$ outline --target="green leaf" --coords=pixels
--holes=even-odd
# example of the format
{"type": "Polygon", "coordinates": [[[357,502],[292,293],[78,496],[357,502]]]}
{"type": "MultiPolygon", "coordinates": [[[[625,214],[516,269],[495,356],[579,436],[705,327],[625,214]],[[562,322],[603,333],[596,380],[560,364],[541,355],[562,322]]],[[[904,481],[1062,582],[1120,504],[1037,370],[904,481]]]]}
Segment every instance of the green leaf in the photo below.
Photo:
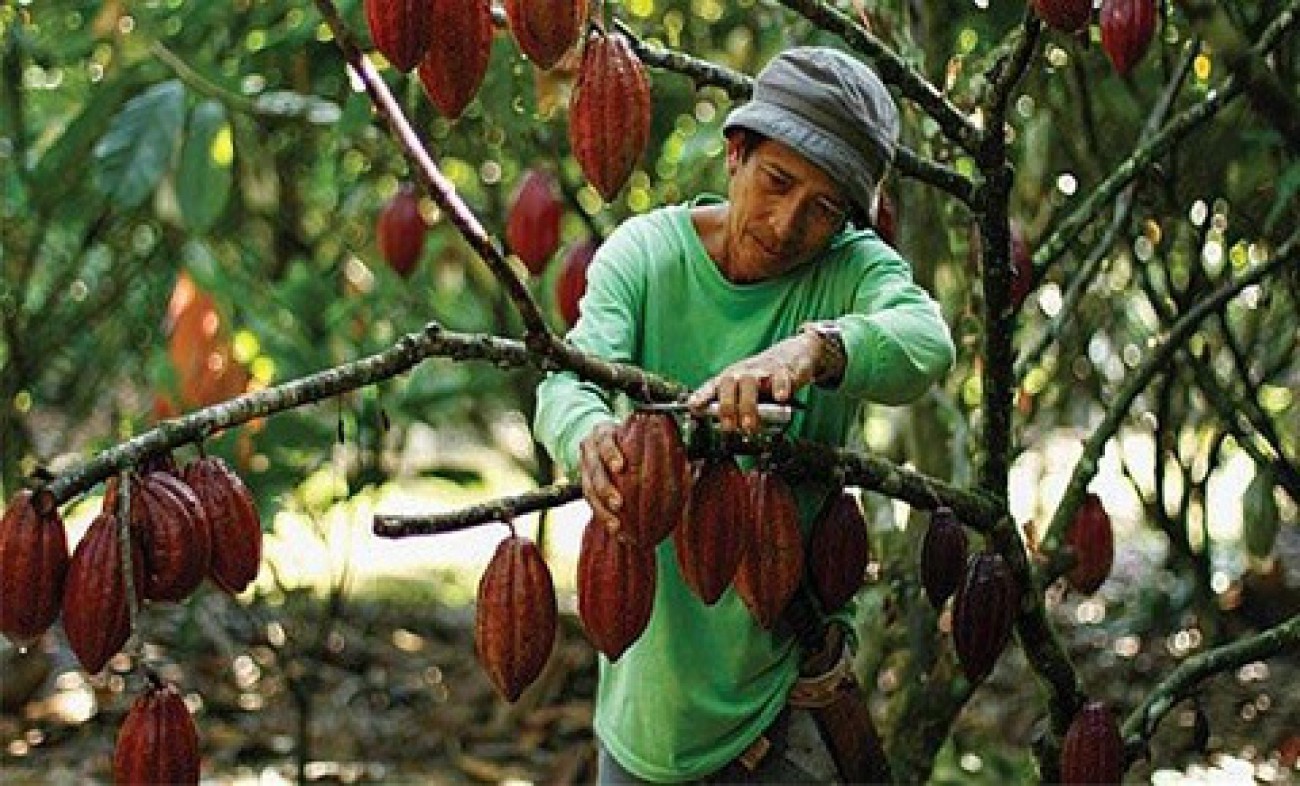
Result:
{"type": "Polygon", "coordinates": [[[137,85],[134,76],[107,81],[94,90],[89,91],[86,102],[79,112],[41,157],[33,172],[32,181],[41,184],[41,188],[35,190],[34,199],[43,208],[62,202],[66,194],[82,185],[82,178],[72,175],[84,164],[97,140],[104,134],[116,110],[137,85]]]}
{"type": "Polygon", "coordinates": [[[233,132],[223,105],[216,100],[206,100],[196,106],[191,115],[188,133],[184,140],[177,182],[177,193],[184,224],[196,233],[208,232],[222,213],[228,201],[233,179],[232,165],[234,159],[233,132]]]}
{"type": "Polygon", "coordinates": [[[96,188],[120,210],[134,210],[150,196],[169,167],[181,133],[184,119],[185,87],[178,81],[172,80],[154,86],[142,94],[130,100],[114,118],[108,131],[94,148],[96,188]]]}
{"type": "Polygon", "coordinates": [[[1259,559],[1265,559],[1272,553],[1279,529],[1280,514],[1274,495],[1275,478],[1271,467],[1263,467],[1258,470],[1243,495],[1243,538],[1247,550],[1250,555],[1259,559]]]}

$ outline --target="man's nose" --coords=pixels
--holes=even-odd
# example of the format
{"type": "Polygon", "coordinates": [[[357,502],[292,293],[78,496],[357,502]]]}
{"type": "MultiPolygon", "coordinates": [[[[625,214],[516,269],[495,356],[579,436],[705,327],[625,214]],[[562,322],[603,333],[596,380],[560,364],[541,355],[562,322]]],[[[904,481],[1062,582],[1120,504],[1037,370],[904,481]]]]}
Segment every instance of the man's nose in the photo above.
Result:
{"type": "Polygon", "coordinates": [[[800,200],[789,198],[780,199],[771,212],[770,224],[776,240],[783,246],[787,246],[800,231],[806,211],[802,207],[800,200]]]}

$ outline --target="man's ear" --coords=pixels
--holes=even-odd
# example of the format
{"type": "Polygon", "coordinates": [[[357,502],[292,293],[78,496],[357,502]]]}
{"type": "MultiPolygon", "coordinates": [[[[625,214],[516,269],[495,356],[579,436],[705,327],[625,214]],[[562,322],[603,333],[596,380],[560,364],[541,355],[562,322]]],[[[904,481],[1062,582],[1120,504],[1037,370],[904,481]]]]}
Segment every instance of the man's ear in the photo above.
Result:
{"type": "Polygon", "coordinates": [[[728,175],[734,175],[743,160],[743,153],[741,141],[742,137],[741,133],[732,133],[727,135],[726,140],[726,159],[728,175]]]}

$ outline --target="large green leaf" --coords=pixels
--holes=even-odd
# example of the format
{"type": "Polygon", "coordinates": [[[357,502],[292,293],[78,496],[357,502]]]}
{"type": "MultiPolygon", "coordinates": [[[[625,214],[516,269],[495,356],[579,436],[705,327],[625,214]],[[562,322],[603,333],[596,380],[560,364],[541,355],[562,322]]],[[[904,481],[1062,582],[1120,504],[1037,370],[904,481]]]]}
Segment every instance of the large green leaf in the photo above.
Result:
{"type": "Polygon", "coordinates": [[[61,201],[67,193],[83,185],[81,177],[75,175],[76,168],[83,166],[92,148],[108,127],[114,113],[138,83],[133,75],[107,81],[87,93],[86,101],[77,114],[44,153],[35,167],[32,181],[42,186],[35,190],[34,199],[43,209],[61,201]]]}
{"type": "Polygon", "coordinates": [[[233,179],[233,133],[223,104],[214,100],[206,100],[195,107],[183,146],[180,166],[177,178],[177,193],[185,226],[198,233],[207,232],[221,215],[228,201],[233,179]]]}
{"type": "Polygon", "coordinates": [[[157,85],[129,101],[114,118],[108,131],[95,147],[95,186],[120,210],[135,209],[150,196],[170,164],[183,126],[184,116],[185,88],[179,81],[172,80],[157,85]]]}

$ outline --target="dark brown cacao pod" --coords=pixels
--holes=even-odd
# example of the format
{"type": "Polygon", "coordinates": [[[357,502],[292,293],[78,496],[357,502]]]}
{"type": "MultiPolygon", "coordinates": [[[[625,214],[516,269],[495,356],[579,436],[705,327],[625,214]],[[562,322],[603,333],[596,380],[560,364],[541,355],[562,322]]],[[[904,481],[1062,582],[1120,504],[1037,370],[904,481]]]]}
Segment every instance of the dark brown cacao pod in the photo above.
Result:
{"type": "Polygon", "coordinates": [[[507,219],[506,237],[510,250],[519,256],[532,275],[540,275],[559,246],[562,206],[552,175],[540,170],[529,170],[524,176],[513,196],[507,219]]]}
{"type": "Polygon", "coordinates": [[[833,612],[844,606],[861,588],[870,554],[867,526],[858,502],[851,494],[841,492],[831,496],[813,524],[808,551],[808,566],[812,587],[824,611],[833,612]]]}
{"type": "Polygon", "coordinates": [[[599,246],[595,239],[587,239],[577,244],[565,255],[562,270],[556,284],[556,298],[560,313],[568,326],[572,327],[578,321],[580,314],[579,306],[586,289],[587,271],[599,246]]]}
{"type": "Polygon", "coordinates": [[[416,67],[430,43],[431,30],[436,20],[429,0],[365,0],[364,4],[368,23],[375,47],[400,71],[407,72],[416,67]]]}
{"type": "Polygon", "coordinates": [[[1088,493],[1065,533],[1065,541],[1077,558],[1077,563],[1067,574],[1067,579],[1071,587],[1084,594],[1092,594],[1104,583],[1112,568],[1114,553],[1113,528],[1109,517],[1097,495],[1088,493]]]}
{"type": "Polygon", "coordinates": [[[702,460],[697,465],[686,511],[673,536],[676,557],[685,583],[705,603],[711,605],[717,602],[734,578],[746,545],[750,527],[749,510],[749,483],[732,457],[702,460]]]}
{"type": "Polygon", "coordinates": [[[250,491],[234,471],[219,457],[206,457],[189,462],[183,473],[183,479],[191,487],[202,506],[210,528],[211,546],[208,574],[219,587],[232,594],[242,592],[256,577],[260,567],[263,534],[259,515],[250,491]]]}
{"type": "Polygon", "coordinates": [[[505,0],[505,9],[509,26],[520,48],[539,68],[550,69],[578,42],[587,14],[587,0],[505,0]]]}
{"type": "Polygon", "coordinates": [[[952,622],[954,645],[966,675],[972,684],[978,684],[990,673],[1009,639],[1014,625],[1018,604],[1018,591],[1013,577],[1002,556],[993,551],[985,551],[971,556],[955,599],[952,622]]]}
{"type": "Polygon", "coordinates": [[[427,230],[427,226],[420,211],[418,197],[414,187],[410,183],[401,185],[398,191],[382,210],[377,221],[377,241],[381,255],[400,276],[407,277],[413,272],[422,254],[427,230]]]}
{"type": "Polygon", "coordinates": [[[168,472],[149,472],[141,477],[138,488],[133,488],[132,527],[141,539],[145,558],[144,592],[146,599],[163,602],[180,602],[196,590],[209,571],[211,555],[211,529],[201,502],[190,487],[182,480],[168,472]]]}
{"type": "Polygon", "coordinates": [[[921,581],[930,602],[935,609],[939,609],[957,589],[967,564],[968,552],[968,540],[964,529],[950,508],[940,506],[933,513],[921,545],[920,573],[921,581]]]}
{"type": "Polygon", "coordinates": [[[576,83],[570,101],[569,135],[572,151],[586,177],[605,201],[612,201],[625,184],[648,142],[651,113],[649,79],[643,66],[622,34],[593,30],[588,37],[576,83]]]}
{"type": "MultiPolygon", "coordinates": [[[[92,674],[99,672],[113,654],[120,651],[130,637],[130,619],[117,518],[107,510],[95,518],[78,544],[71,558],[63,600],[62,623],[71,648],[85,670],[92,674]]],[[[131,537],[132,551],[131,557],[137,601],[141,600],[143,555],[137,540],[131,537]]]]}
{"type": "Polygon", "coordinates": [[[1066,33],[1073,33],[1081,31],[1087,26],[1092,10],[1092,0],[1033,0],[1033,7],[1037,15],[1049,26],[1066,33]]]}
{"type": "Polygon", "coordinates": [[[198,784],[200,772],[199,740],[197,729],[183,699],[173,685],[154,682],[134,702],[119,731],[114,756],[114,781],[120,786],[156,786],[160,784],[198,784]]]}
{"type": "Polygon", "coordinates": [[[64,525],[53,496],[47,489],[36,492],[21,490],[11,500],[0,520],[0,632],[19,644],[24,644],[37,637],[51,626],[59,614],[69,562],[69,553],[64,525]]]}
{"type": "Polygon", "coordinates": [[[657,563],[655,549],[634,547],[611,535],[604,525],[592,520],[587,524],[581,544],[577,569],[578,612],[585,632],[591,643],[611,661],[616,661],[643,633],[650,620],[655,596],[657,563]]]}
{"type": "Polygon", "coordinates": [[[489,0],[429,0],[436,24],[432,25],[428,48],[418,67],[418,76],[428,97],[446,118],[457,119],[479,89],[488,68],[493,31],[489,0]]]}
{"type": "Polygon", "coordinates": [[[1116,784],[1121,782],[1124,770],[1124,746],[1115,717],[1103,702],[1091,701],[1080,709],[1072,720],[1063,741],[1061,760],[1061,776],[1063,784],[1116,784]]]}
{"type": "Polygon", "coordinates": [[[804,551],[799,524],[797,504],[788,485],[774,472],[762,470],[746,474],[751,486],[750,536],[734,582],[737,593],[761,626],[769,630],[773,628],[799,584],[804,570],[804,551]]]}
{"type": "Polygon", "coordinates": [[[552,651],[557,627],[557,604],[551,572],[536,544],[528,538],[512,534],[501,541],[483,574],[478,589],[475,640],[478,659],[498,692],[509,702],[514,702],[542,671],[552,651]]]}
{"type": "Polygon", "coordinates": [[[1100,13],[1101,43],[1117,72],[1122,76],[1127,74],[1146,52],[1154,35],[1157,15],[1156,0],[1103,0],[1100,13]]]}
{"type": "Polygon", "coordinates": [[[685,449],[674,417],[668,413],[636,410],[616,429],[615,436],[625,461],[624,471],[614,474],[613,482],[622,500],[619,518],[618,537],[634,546],[650,548],[662,541],[681,520],[687,500],[690,471],[685,449]]]}

